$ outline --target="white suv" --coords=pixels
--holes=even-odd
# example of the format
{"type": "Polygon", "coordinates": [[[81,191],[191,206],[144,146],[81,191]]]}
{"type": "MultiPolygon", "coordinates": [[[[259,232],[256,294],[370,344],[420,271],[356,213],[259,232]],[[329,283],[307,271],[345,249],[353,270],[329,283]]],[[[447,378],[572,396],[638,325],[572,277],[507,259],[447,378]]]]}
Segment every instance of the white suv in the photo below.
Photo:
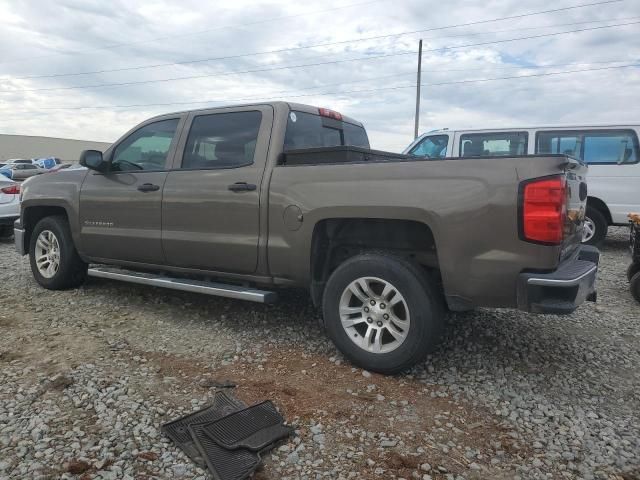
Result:
{"type": "Polygon", "coordinates": [[[0,176],[0,238],[8,236],[12,234],[14,221],[19,218],[20,212],[20,184],[1,175],[0,176]]]}

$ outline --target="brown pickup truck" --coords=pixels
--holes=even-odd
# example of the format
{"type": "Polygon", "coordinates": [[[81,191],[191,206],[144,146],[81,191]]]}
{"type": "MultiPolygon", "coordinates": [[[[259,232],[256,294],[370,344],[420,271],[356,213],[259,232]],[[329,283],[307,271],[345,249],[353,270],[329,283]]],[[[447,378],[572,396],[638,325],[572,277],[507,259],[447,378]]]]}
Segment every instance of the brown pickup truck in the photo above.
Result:
{"type": "Polygon", "coordinates": [[[599,256],[597,249],[580,245],[586,198],[586,166],[571,157],[556,155],[431,160],[371,150],[366,133],[361,123],[330,110],[291,103],[277,102],[165,114],[136,126],[104,152],[84,151],[80,163],[86,167],[34,178],[24,183],[20,218],[14,227],[18,253],[29,254],[34,277],[44,288],[59,289],[81,286],[87,275],[261,302],[275,302],[278,287],[303,287],[309,290],[313,303],[322,307],[324,327],[339,349],[356,365],[383,373],[399,372],[422,360],[438,339],[446,309],[458,311],[482,307],[505,307],[540,313],[570,313],[585,300],[595,300],[595,281],[599,256]]]}

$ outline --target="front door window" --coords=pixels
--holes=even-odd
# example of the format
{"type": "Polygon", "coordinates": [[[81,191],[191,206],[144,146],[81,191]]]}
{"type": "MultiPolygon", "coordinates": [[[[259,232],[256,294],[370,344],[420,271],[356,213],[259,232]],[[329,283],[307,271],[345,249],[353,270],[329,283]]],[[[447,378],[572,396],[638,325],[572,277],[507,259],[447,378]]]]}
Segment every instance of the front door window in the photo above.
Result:
{"type": "Polygon", "coordinates": [[[180,119],[168,119],[143,126],[130,135],[116,147],[111,164],[111,171],[118,172],[124,171],[165,170],[167,157],[180,119]]]}
{"type": "Polygon", "coordinates": [[[447,146],[449,138],[448,135],[435,135],[426,137],[419,143],[408,153],[413,156],[418,156],[430,158],[445,158],[447,153],[447,146]]]}

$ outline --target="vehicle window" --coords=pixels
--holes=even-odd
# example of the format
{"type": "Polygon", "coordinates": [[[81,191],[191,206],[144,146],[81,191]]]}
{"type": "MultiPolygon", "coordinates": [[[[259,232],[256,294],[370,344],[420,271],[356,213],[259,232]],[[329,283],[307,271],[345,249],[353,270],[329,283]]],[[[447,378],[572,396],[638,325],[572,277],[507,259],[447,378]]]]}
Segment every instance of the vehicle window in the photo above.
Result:
{"type": "Polygon", "coordinates": [[[37,166],[32,164],[25,164],[21,166],[23,167],[21,168],[26,169],[37,169],[37,166]]]}
{"type": "Polygon", "coordinates": [[[304,112],[292,111],[289,116],[285,138],[284,146],[286,150],[309,148],[341,146],[352,146],[369,148],[369,142],[365,129],[357,125],[304,112]]]}
{"type": "Polygon", "coordinates": [[[525,155],[527,151],[527,146],[528,134],[525,132],[492,132],[489,133],[465,134],[461,136],[460,149],[460,156],[465,157],[488,156],[504,156],[525,155]]]}
{"type": "Polygon", "coordinates": [[[409,153],[409,155],[416,156],[422,156],[430,158],[445,158],[446,156],[449,137],[448,135],[434,135],[423,138],[417,145],[413,147],[409,153]]]}
{"type": "Polygon", "coordinates": [[[145,125],[131,134],[115,148],[111,165],[111,171],[164,170],[168,153],[178,125],[179,119],[169,119],[145,125]]]}
{"type": "Polygon", "coordinates": [[[346,122],[343,122],[344,141],[344,145],[361,147],[365,148],[369,148],[369,142],[368,137],[366,131],[363,127],[346,122]]]}
{"type": "Polygon", "coordinates": [[[560,131],[546,132],[539,132],[537,136],[536,153],[557,153],[570,155],[580,159],[589,164],[608,164],[637,163],[640,159],[637,135],[631,130],[622,131],[616,130],[601,130],[597,131],[582,131],[564,132],[560,131]]]}
{"type": "Polygon", "coordinates": [[[254,160],[254,154],[262,117],[262,113],[258,111],[246,111],[242,112],[222,113],[194,117],[185,148],[181,168],[188,169],[231,168],[252,164],[254,160]]]}

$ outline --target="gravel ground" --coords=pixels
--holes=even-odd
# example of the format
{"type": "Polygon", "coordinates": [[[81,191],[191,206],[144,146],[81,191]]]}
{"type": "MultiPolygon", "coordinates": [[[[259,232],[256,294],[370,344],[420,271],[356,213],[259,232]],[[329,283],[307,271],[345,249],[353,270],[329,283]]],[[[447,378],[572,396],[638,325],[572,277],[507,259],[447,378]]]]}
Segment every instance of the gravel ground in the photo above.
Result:
{"type": "Polygon", "coordinates": [[[247,403],[273,399],[297,433],[265,458],[256,479],[376,478],[434,479],[594,478],[626,480],[640,479],[640,307],[629,295],[625,272],[628,262],[626,230],[617,228],[605,244],[599,277],[599,300],[566,317],[527,315],[519,312],[483,310],[451,317],[447,336],[436,354],[407,374],[387,378],[354,368],[345,362],[317,326],[317,314],[303,292],[286,292],[278,306],[266,306],[92,279],[80,290],[50,293],[33,282],[26,259],[17,257],[10,242],[0,243],[0,333],[0,478],[104,478],[208,478],[161,434],[160,424],[202,407],[213,396],[215,380],[231,379],[238,385],[234,393],[247,403]]]}

